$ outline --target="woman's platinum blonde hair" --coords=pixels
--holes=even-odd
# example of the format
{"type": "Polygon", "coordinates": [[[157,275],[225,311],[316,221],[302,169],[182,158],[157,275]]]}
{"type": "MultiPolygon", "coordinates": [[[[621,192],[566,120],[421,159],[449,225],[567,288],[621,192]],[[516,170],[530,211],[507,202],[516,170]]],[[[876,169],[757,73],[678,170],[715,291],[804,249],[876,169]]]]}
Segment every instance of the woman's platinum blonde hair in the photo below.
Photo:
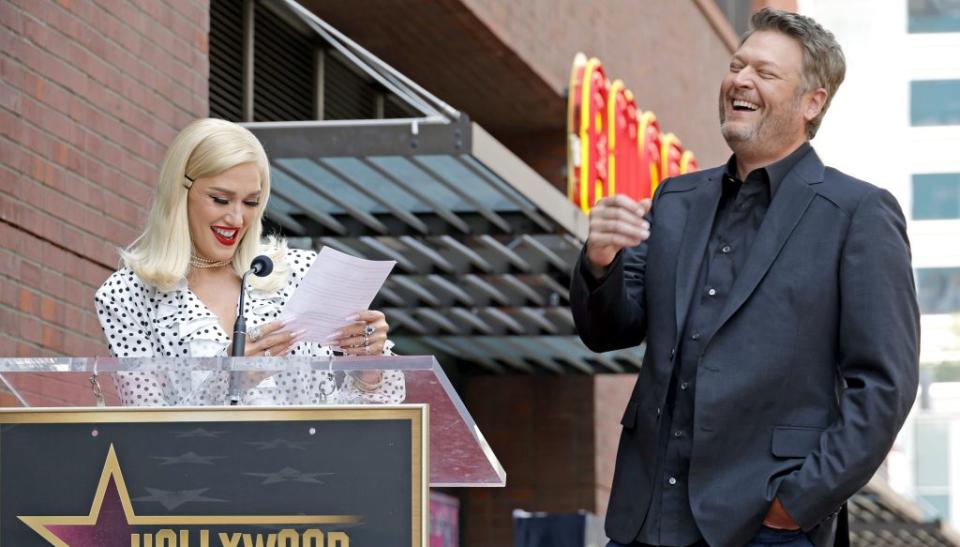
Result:
{"type": "Polygon", "coordinates": [[[122,262],[144,281],[163,290],[170,290],[187,277],[192,249],[187,210],[187,197],[194,180],[218,175],[240,164],[255,163],[260,177],[260,197],[256,216],[237,248],[232,260],[232,268],[240,276],[246,271],[254,257],[265,253],[275,262],[274,272],[265,278],[251,277],[251,286],[266,291],[276,290],[285,283],[289,267],[285,263],[286,246],[283,240],[271,237],[262,243],[262,217],[270,192],[270,177],[268,160],[262,145],[250,131],[234,123],[223,120],[207,118],[193,121],[177,135],[170,146],[161,168],[157,188],[144,232],[125,250],[121,251],[122,262]]]}

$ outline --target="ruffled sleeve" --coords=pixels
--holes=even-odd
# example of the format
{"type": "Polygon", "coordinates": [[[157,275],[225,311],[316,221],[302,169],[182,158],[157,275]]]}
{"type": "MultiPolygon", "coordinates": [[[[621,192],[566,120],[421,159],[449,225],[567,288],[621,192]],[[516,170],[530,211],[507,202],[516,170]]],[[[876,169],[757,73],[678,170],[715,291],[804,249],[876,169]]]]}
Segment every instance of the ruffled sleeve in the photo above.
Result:
{"type": "Polygon", "coordinates": [[[125,268],[112,274],[95,293],[95,308],[111,354],[117,357],[151,357],[157,354],[150,337],[151,329],[150,318],[145,301],[152,291],[143,284],[132,270],[125,268]]]}

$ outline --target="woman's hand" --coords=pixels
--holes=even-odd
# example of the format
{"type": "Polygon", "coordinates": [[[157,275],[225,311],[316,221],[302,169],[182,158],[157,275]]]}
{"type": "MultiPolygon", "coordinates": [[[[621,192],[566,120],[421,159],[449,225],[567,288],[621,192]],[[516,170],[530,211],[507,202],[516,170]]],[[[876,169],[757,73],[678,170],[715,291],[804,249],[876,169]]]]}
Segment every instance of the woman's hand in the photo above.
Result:
{"type": "Polygon", "coordinates": [[[331,336],[328,341],[332,346],[337,347],[347,355],[378,355],[382,353],[386,342],[389,328],[383,313],[375,310],[365,310],[347,319],[349,323],[331,336]]]}
{"type": "Polygon", "coordinates": [[[248,357],[281,356],[287,355],[299,342],[298,337],[300,333],[284,330],[284,322],[277,320],[250,329],[247,334],[245,342],[245,351],[244,355],[248,357]]]}

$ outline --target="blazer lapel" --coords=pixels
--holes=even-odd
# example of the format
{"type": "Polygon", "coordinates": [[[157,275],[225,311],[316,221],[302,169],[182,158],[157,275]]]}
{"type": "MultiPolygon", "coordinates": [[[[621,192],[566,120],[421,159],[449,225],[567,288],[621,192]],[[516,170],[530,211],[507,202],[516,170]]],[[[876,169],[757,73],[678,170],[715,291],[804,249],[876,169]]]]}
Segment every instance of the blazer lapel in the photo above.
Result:
{"type": "Polygon", "coordinates": [[[787,175],[781,183],[765,216],[743,268],[734,283],[729,296],[721,313],[714,334],[739,309],[756,288],[771,266],[800,220],[816,194],[809,185],[822,182],[824,167],[814,151],[810,151],[787,175]]]}
{"type": "Polygon", "coordinates": [[[691,193],[691,203],[686,216],[684,229],[679,251],[676,274],[676,298],[675,303],[676,331],[678,339],[682,334],[691,299],[700,270],[709,238],[714,222],[722,189],[722,168],[714,171],[691,193]]]}

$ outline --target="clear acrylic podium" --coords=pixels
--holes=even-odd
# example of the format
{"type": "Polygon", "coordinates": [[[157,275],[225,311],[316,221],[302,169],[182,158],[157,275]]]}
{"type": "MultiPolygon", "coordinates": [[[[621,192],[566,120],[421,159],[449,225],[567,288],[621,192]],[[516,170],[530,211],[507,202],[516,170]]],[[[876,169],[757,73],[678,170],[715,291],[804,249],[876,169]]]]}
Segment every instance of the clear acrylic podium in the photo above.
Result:
{"type": "Polygon", "coordinates": [[[161,405],[188,407],[239,405],[276,406],[315,406],[371,404],[340,389],[345,378],[373,370],[388,371],[401,375],[404,387],[402,400],[391,400],[388,404],[429,404],[429,483],[431,487],[496,487],[505,485],[505,472],[437,361],[431,356],[391,356],[387,357],[281,358],[26,358],[0,359],[0,403],[8,407],[88,407],[100,405],[116,406],[121,404],[116,387],[124,374],[140,374],[163,379],[165,388],[161,405]],[[323,377],[328,388],[312,393],[297,393],[297,379],[323,377]]]}

